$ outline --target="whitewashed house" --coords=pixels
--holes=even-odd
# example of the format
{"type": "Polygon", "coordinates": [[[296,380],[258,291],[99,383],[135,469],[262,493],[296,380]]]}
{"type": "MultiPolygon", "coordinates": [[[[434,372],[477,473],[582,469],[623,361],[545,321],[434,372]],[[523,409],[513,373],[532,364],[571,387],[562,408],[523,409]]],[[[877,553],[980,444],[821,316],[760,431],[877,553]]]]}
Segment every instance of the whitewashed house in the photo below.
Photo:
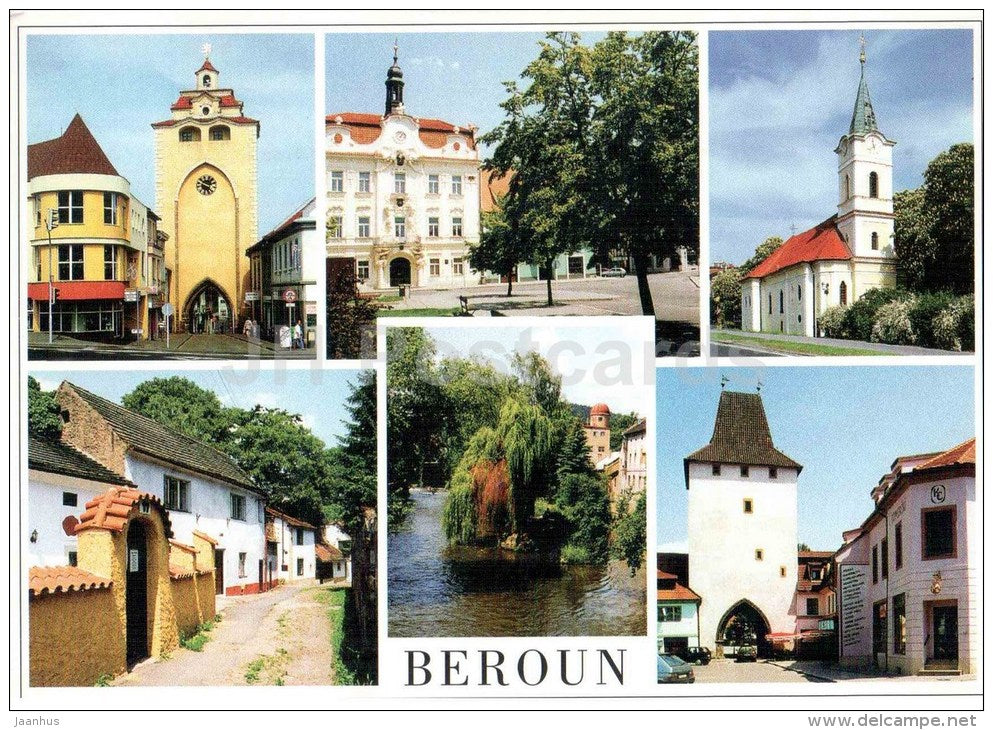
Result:
{"type": "Polygon", "coordinates": [[[229,456],[214,448],[160,423],[64,381],[55,393],[55,399],[62,411],[64,441],[143,491],[160,496],[168,511],[175,540],[192,545],[194,531],[215,544],[216,590],[217,594],[236,595],[264,591],[264,494],[229,456]]]}
{"type": "Polygon", "coordinates": [[[304,580],[312,580],[316,577],[317,561],[315,552],[316,538],[319,530],[314,525],[292,517],[267,506],[265,531],[266,539],[266,581],[270,586],[282,582],[292,582],[304,580]]]}
{"type": "Polygon", "coordinates": [[[760,655],[769,653],[776,636],[793,637],[796,627],[794,604],[798,576],[797,483],[802,466],[775,448],[760,395],[721,391],[711,442],[683,459],[688,498],[689,581],[700,598],[700,645],[733,653],[741,643],[757,644],[760,655]],[[743,642],[734,626],[748,626],[743,642]]]}
{"type": "Polygon", "coordinates": [[[394,48],[393,64],[387,71],[384,114],[341,112],[326,116],[326,147],[328,256],[354,259],[359,286],[365,290],[404,286],[434,288],[468,285],[479,282],[479,274],[469,269],[468,248],[478,242],[480,220],[479,159],[475,127],[457,125],[442,120],[411,116],[403,104],[404,81],[394,48]]]}
{"type": "Polygon", "coordinates": [[[687,587],[679,583],[677,575],[657,569],[657,639],[660,653],[680,653],[691,647],[699,647],[699,610],[701,597],[687,587]]]}
{"type": "Polygon", "coordinates": [[[28,530],[29,542],[26,556],[30,566],[77,566],[77,540],[75,529],[87,502],[117,486],[135,488],[134,484],[68,445],[30,437],[28,447],[28,530]]]}
{"type": "Polygon", "coordinates": [[[322,538],[317,547],[318,557],[323,564],[323,573],[319,578],[326,579],[350,581],[352,577],[351,562],[352,538],[343,531],[339,525],[333,524],[324,525],[322,538]]]}
{"type": "Polygon", "coordinates": [[[981,615],[977,607],[981,579],[975,558],[979,555],[982,516],[976,502],[976,443],[971,439],[944,452],[899,457],[872,492],[875,507],[860,527],[844,533],[845,544],[835,553],[839,624],[838,639],[839,660],[843,666],[904,674],[975,674],[978,668],[981,615]]]}

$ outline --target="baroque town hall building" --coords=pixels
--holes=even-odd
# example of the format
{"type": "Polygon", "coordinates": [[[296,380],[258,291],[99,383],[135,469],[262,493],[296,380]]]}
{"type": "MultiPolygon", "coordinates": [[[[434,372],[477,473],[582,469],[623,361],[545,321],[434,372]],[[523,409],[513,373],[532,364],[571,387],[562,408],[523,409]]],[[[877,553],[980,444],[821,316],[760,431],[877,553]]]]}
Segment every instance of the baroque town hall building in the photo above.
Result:
{"type": "Polygon", "coordinates": [[[742,329],[748,331],[780,332],[811,337],[819,334],[817,324],[820,315],[829,307],[849,305],[873,288],[893,287],[896,283],[896,257],[893,238],[894,225],[892,171],[892,149],[895,143],[880,131],[872,105],[865,76],[865,50],[860,54],[861,74],[857,95],[848,133],[842,137],[835,151],[838,157],[838,204],[836,213],[810,230],[795,234],[745,276],[742,282],[742,329]]]}
{"type": "Polygon", "coordinates": [[[328,217],[328,256],[354,259],[357,279],[363,286],[379,289],[398,286],[443,287],[471,284],[479,278],[469,267],[467,247],[479,241],[479,159],[475,126],[461,127],[442,120],[414,117],[406,112],[403,100],[404,83],[395,48],[393,62],[387,73],[384,114],[342,112],[326,116],[326,149],[328,217]]]}

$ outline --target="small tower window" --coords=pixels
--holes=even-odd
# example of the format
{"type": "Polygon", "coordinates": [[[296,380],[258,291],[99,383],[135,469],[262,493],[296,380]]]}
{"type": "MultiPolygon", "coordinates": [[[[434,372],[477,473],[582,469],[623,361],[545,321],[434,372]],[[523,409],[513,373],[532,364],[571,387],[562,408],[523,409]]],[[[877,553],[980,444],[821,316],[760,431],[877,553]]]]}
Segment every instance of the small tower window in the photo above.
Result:
{"type": "Polygon", "coordinates": [[[839,303],[842,307],[847,305],[847,286],[846,282],[842,281],[839,287],[839,303]]]}
{"type": "Polygon", "coordinates": [[[781,566],[780,569],[780,576],[784,578],[786,577],[787,571],[785,566],[781,566]]]}
{"type": "Polygon", "coordinates": [[[797,300],[800,301],[802,300],[802,287],[801,285],[797,285],[797,300]]]}
{"type": "Polygon", "coordinates": [[[779,313],[782,314],[784,313],[784,293],[781,289],[779,295],[779,313]]]}
{"type": "Polygon", "coordinates": [[[756,549],[755,552],[755,560],[758,561],[762,561],[764,558],[764,553],[762,549],[756,549]]]}
{"type": "Polygon", "coordinates": [[[205,74],[203,78],[203,86],[208,89],[211,85],[211,77],[209,74],[205,74]]]}
{"type": "Polygon", "coordinates": [[[721,475],[721,466],[719,463],[715,463],[713,464],[712,465],[712,475],[717,476],[721,475]]]}
{"type": "Polygon", "coordinates": [[[844,199],[847,200],[851,198],[851,187],[850,178],[846,173],[844,181],[844,199]]]}
{"type": "Polygon", "coordinates": [[[876,172],[871,172],[869,175],[869,197],[874,198],[878,198],[878,176],[876,172]]]}
{"type": "Polygon", "coordinates": [[[871,235],[871,250],[879,250],[879,238],[877,232],[873,232],[871,235]]]}
{"type": "Polygon", "coordinates": [[[746,514],[753,514],[753,502],[751,498],[745,498],[743,501],[743,512],[746,514]]]}
{"type": "Polygon", "coordinates": [[[230,140],[230,128],[225,125],[218,125],[210,128],[209,133],[209,139],[212,141],[217,141],[230,140]]]}
{"type": "Polygon", "coordinates": [[[201,138],[201,134],[199,129],[195,127],[184,127],[179,132],[179,136],[180,142],[198,142],[201,138]]]}

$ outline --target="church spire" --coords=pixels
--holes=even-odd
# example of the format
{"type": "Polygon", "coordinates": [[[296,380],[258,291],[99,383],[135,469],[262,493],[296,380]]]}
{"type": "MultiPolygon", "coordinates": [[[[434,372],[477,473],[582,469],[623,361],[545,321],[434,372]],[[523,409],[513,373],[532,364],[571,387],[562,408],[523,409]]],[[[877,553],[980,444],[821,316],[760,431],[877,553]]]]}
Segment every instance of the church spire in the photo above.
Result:
{"type": "Polygon", "coordinates": [[[860,36],[860,62],[861,70],[858,91],[848,134],[865,134],[869,132],[878,130],[875,114],[872,106],[865,76],[865,65],[866,61],[865,46],[866,45],[864,36],[860,36]]]}
{"type": "Polygon", "coordinates": [[[398,66],[398,44],[395,39],[393,50],[393,64],[388,70],[386,82],[387,95],[386,95],[385,116],[404,113],[403,98],[403,87],[404,85],[402,69],[398,66]]]}

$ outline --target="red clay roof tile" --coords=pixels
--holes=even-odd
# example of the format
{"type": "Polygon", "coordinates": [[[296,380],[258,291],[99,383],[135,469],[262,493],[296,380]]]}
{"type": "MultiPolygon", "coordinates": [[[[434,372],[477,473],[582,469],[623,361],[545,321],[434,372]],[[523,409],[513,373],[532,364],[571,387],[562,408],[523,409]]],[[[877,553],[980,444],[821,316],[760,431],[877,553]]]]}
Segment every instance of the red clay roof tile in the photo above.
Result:
{"type": "Polygon", "coordinates": [[[974,437],[940,454],[920,465],[916,467],[915,471],[919,470],[957,465],[962,464],[976,464],[976,439],[974,437]]]}
{"type": "Polygon", "coordinates": [[[113,583],[110,579],[100,577],[79,568],[71,566],[35,566],[29,570],[29,595],[34,596],[59,593],[67,593],[75,591],[96,590],[109,588],[113,583]]]}
{"type": "Polygon", "coordinates": [[[677,583],[674,588],[657,590],[657,600],[678,600],[701,601],[700,596],[688,588],[677,583]]]}
{"type": "Polygon", "coordinates": [[[123,530],[134,507],[140,500],[147,499],[153,507],[160,511],[167,536],[172,537],[171,524],[167,512],[160,499],[154,495],[130,488],[115,487],[86,503],[84,511],[76,528],[76,533],[91,529],[103,529],[118,532],[123,530]]]}
{"type": "Polygon", "coordinates": [[[836,225],[836,216],[832,216],[811,229],[792,236],[763,261],[746,274],[745,278],[762,278],[781,270],[797,264],[823,260],[848,260],[852,258],[851,251],[841,237],[836,225]]]}
{"type": "Polygon", "coordinates": [[[322,543],[315,544],[315,555],[318,561],[325,562],[332,562],[342,560],[344,556],[340,549],[334,546],[322,543]]]}

